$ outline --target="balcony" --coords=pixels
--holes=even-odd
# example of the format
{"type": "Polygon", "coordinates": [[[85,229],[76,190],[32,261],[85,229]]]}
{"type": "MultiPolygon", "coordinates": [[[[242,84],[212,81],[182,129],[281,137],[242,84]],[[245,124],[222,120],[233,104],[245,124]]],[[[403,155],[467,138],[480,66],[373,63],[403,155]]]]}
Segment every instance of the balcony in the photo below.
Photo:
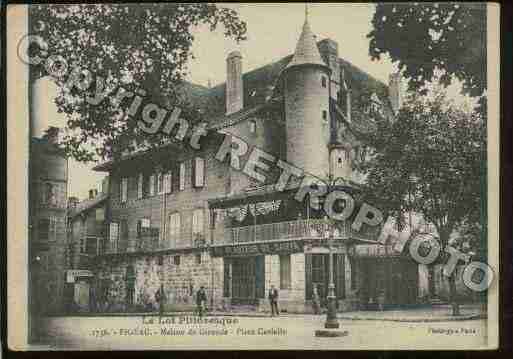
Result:
{"type": "MultiPolygon", "coordinates": [[[[248,242],[267,241],[291,239],[295,238],[316,237],[323,237],[326,230],[326,222],[322,219],[311,219],[309,220],[299,220],[273,223],[240,227],[234,227],[229,230],[231,234],[228,238],[216,238],[216,243],[223,244],[244,243],[248,242]]],[[[340,232],[339,237],[349,237],[351,234],[350,223],[346,223],[338,227],[340,232]]]]}

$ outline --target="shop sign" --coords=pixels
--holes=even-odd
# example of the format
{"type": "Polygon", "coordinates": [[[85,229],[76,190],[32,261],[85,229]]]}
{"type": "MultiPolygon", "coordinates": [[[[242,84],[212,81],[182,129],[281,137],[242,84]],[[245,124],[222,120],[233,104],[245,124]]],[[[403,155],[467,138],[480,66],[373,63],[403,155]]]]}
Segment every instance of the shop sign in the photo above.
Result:
{"type": "Polygon", "coordinates": [[[76,279],[79,277],[93,277],[93,273],[91,271],[87,270],[68,270],[66,273],[66,282],[69,283],[75,283],[76,279]]]}
{"type": "Polygon", "coordinates": [[[303,240],[292,240],[294,241],[270,242],[254,243],[248,244],[217,246],[212,247],[213,256],[253,256],[269,254],[283,254],[294,253],[303,251],[303,240]]]}

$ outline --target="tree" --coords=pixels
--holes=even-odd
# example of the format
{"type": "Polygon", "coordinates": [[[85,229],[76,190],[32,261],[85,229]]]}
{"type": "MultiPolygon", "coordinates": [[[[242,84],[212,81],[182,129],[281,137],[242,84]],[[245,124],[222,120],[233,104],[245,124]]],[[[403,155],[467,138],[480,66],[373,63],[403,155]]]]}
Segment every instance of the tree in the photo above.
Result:
{"type": "MultiPolygon", "coordinates": [[[[431,97],[422,97],[417,94],[411,95],[394,120],[375,116],[376,130],[365,136],[365,141],[373,153],[366,162],[360,164],[360,170],[368,174],[364,187],[365,199],[382,210],[385,215],[394,218],[400,229],[405,225],[408,214],[412,212],[422,215],[425,220],[435,226],[443,253],[449,244],[458,249],[471,244],[477,249],[486,247],[486,230],[481,231],[482,227],[486,228],[486,201],[486,121],[479,112],[464,113],[448,100],[444,91],[440,89],[431,97]],[[461,231],[458,242],[449,242],[455,230],[461,231]],[[477,242],[465,240],[470,234],[478,235],[477,242]]],[[[456,297],[455,274],[449,276],[450,295],[454,313],[458,311],[456,297]]]]}
{"type": "Polygon", "coordinates": [[[370,39],[369,52],[372,59],[380,59],[381,55],[388,54],[393,62],[398,62],[400,71],[404,69],[404,76],[409,78],[410,90],[418,90],[435,77],[438,69],[442,72],[440,83],[444,85],[450,84],[452,74],[463,82],[463,91],[470,96],[481,96],[487,88],[486,73],[487,60],[486,3],[448,3],[377,4],[372,21],[373,30],[366,36],[370,39]]]}
{"type": "MultiPolygon", "coordinates": [[[[193,57],[191,47],[194,37],[191,30],[198,25],[207,24],[212,32],[221,24],[224,28],[224,35],[239,41],[245,39],[246,26],[234,10],[207,3],[176,4],[170,3],[165,4],[154,3],[148,4],[39,5],[31,7],[30,20],[32,33],[39,35],[47,42],[49,54],[63,56],[70,69],[77,68],[89,70],[95,76],[90,86],[84,92],[65,84],[69,76],[55,79],[60,89],[56,102],[59,110],[68,115],[67,134],[61,144],[68,154],[80,161],[88,161],[98,156],[104,158],[143,144],[158,145],[165,141],[164,136],[149,136],[138,131],[136,123],[125,115],[123,109],[129,102],[104,101],[96,105],[89,104],[85,98],[93,93],[100,80],[106,89],[120,86],[129,91],[140,89],[146,91],[145,101],[170,107],[179,105],[183,110],[182,117],[198,120],[199,112],[191,107],[183,95],[183,85],[189,59],[193,57]]],[[[44,73],[44,67],[40,66],[35,72],[44,73]]]]}

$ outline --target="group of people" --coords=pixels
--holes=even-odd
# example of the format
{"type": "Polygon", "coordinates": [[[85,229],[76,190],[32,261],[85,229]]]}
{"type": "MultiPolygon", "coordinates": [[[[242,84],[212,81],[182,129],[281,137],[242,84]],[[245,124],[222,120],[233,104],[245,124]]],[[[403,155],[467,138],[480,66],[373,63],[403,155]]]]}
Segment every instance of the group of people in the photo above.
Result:
{"type": "MultiPolygon", "coordinates": [[[[270,304],[271,312],[271,317],[278,316],[280,313],[278,305],[279,292],[277,288],[272,284],[268,293],[268,299],[270,304]]],[[[195,300],[196,298],[196,312],[199,316],[203,316],[206,310],[207,297],[205,287],[201,286],[199,290],[196,293],[195,300]]],[[[318,286],[314,284],[313,288],[312,303],[314,314],[321,314],[321,304],[318,286]]],[[[165,292],[162,284],[155,294],[155,300],[157,303],[159,310],[159,314],[162,315],[164,311],[165,298],[165,292]]]]}
{"type": "MultiPolygon", "coordinates": [[[[207,297],[205,287],[201,286],[199,290],[196,293],[196,312],[199,316],[203,316],[206,310],[207,297]]],[[[162,283],[161,285],[155,294],[155,300],[158,306],[159,311],[159,315],[162,315],[164,311],[164,306],[166,301],[166,297],[164,289],[162,283]]]]}

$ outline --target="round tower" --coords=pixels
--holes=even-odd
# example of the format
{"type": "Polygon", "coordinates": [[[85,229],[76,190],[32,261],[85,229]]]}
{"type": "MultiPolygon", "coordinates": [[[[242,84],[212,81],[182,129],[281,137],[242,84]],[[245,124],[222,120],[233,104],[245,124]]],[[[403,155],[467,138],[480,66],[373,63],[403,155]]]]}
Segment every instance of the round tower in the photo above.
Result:
{"type": "Polygon", "coordinates": [[[287,161],[308,173],[323,178],[327,177],[329,173],[329,158],[328,145],[330,137],[329,82],[330,68],[323,62],[318,49],[314,35],[310,28],[306,18],[304,25],[292,59],[282,73],[284,88],[284,94],[287,144],[287,161]]]}

